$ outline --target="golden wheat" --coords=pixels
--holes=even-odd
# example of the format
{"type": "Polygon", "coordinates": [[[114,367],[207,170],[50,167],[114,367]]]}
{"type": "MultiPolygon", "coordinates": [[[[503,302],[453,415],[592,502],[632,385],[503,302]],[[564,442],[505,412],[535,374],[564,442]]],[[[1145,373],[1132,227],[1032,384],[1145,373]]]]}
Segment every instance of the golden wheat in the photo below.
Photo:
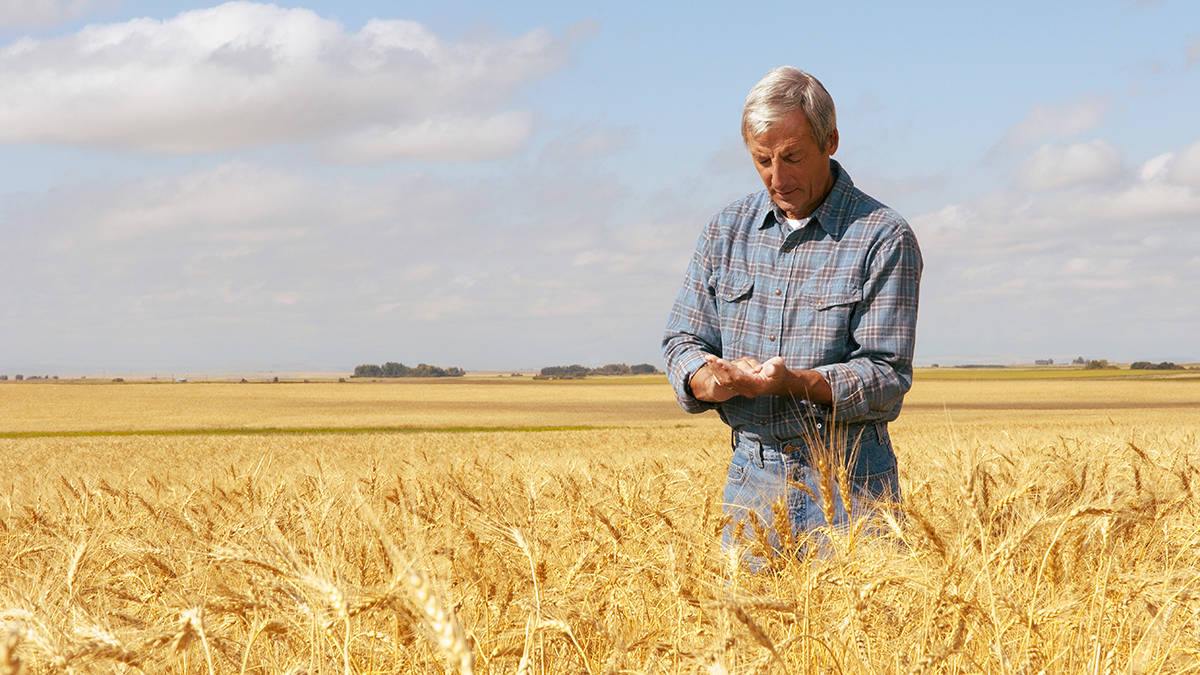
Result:
{"type": "MultiPolygon", "coordinates": [[[[1099,382],[1074,383],[1079,408],[997,408],[999,384],[983,387],[977,398],[961,382],[914,392],[912,408],[892,427],[901,461],[904,507],[900,511],[880,510],[881,527],[823,534],[834,546],[816,546],[805,537],[784,538],[768,572],[753,574],[741,565],[741,550],[757,545],[751,531],[732,553],[721,552],[718,537],[725,524],[718,501],[728,455],[728,434],[712,415],[666,421],[642,417],[610,429],[520,432],[0,437],[6,480],[0,487],[0,673],[133,672],[159,673],[1196,673],[1200,669],[1199,415],[1181,394],[1187,383],[1161,383],[1171,388],[1155,406],[1149,389],[1138,389],[1141,407],[1121,408],[1115,402],[1131,390],[1099,382]],[[939,395],[956,398],[935,410],[939,395]]],[[[1014,401],[1032,385],[1035,402],[1071,400],[1061,385],[1008,384],[1014,401]]],[[[817,499],[830,510],[842,499],[835,470],[817,499]]],[[[288,393],[280,402],[238,401],[263,412],[293,404],[312,393],[288,393]]],[[[338,426],[332,395],[310,423],[321,428],[338,426]]],[[[224,429],[243,418],[209,409],[199,421],[224,429]]],[[[195,425],[183,409],[198,400],[182,397],[164,419],[195,425]]],[[[470,394],[437,388],[445,400],[440,421],[470,394]]],[[[88,417],[56,421],[57,429],[87,430],[88,417]]],[[[134,386],[80,387],[97,396],[134,386]]],[[[587,400],[571,420],[586,419],[587,400]]],[[[141,428],[169,428],[143,418],[141,428]]],[[[265,416],[259,425],[289,425],[265,416]]]]}

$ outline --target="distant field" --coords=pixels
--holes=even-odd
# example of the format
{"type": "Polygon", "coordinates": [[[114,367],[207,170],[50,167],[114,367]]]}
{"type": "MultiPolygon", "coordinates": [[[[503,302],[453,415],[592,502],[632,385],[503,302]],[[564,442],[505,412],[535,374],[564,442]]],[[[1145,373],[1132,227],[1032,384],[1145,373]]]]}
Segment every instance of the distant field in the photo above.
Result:
{"type": "MultiPolygon", "coordinates": [[[[684,415],[661,376],[551,382],[517,378],[284,383],[129,383],[9,382],[0,384],[0,659],[0,672],[19,672],[340,673],[619,673],[1194,673],[1200,666],[1200,499],[1200,379],[996,376],[971,369],[971,380],[921,370],[894,432],[906,502],[900,519],[876,521],[875,538],[860,530],[820,533],[773,560],[774,573],[754,575],[736,566],[717,546],[729,433],[714,414],[684,415]]],[[[751,531],[744,545],[762,546],[751,531]]]]}
{"type": "Polygon", "coordinates": [[[1196,364],[1188,364],[1189,368],[1182,370],[1134,370],[1126,368],[1086,369],[1081,367],[1065,366],[1025,367],[917,368],[914,378],[924,380],[975,380],[1084,379],[1200,379],[1200,369],[1196,369],[1196,364]]]}
{"type": "MultiPolygon", "coordinates": [[[[0,435],[148,431],[355,429],[364,430],[650,426],[697,423],[700,419],[679,410],[664,376],[556,381],[495,377],[353,381],[346,382],[204,383],[11,382],[0,384],[0,435]]],[[[1081,373],[1127,373],[1131,371],[1065,371],[1067,378],[1053,371],[920,369],[898,425],[953,420],[968,422],[1016,411],[1040,419],[1064,414],[1096,416],[1109,411],[1162,411],[1186,416],[1200,408],[1200,376],[1082,377],[1081,373]]]]}
{"type": "Polygon", "coordinates": [[[897,425],[907,429],[918,429],[940,424],[978,425],[1005,428],[1012,434],[1034,428],[1064,431],[1077,428],[1093,429],[1095,425],[1131,424],[1143,427],[1162,423],[1184,425],[1200,421],[1200,379],[1032,379],[930,380],[918,378],[905,402],[904,410],[897,425]]]}
{"type": "Polygon", "coordinates": [[[53,432],[286,428],[338,429],[592,426],[657,424],[684,417],[661,376],[569,381],[536,381],[516,378],[414,379],[339,382],[233,383],[220,382],[162,383],[12,383],[0,387],[0,432],[53,432]]]}

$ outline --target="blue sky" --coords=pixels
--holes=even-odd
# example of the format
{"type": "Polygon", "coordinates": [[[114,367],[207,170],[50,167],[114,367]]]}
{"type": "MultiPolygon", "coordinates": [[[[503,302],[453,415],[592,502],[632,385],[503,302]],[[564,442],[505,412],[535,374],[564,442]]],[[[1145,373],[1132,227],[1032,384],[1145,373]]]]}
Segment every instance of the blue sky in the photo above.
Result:
{"type": "Polygon", "coordinates": [[[496,371],[572,363],[660,363],[660,332],[702,225],[723,204],[762,187],[737,135],[741,104],[750,86],[775,65],[792,64],[820,77],[838,104],[841,162],[859,186],[903,213],[918,234],[925,260],[916,363],[1017,363],[1036,358],[1200,361],[1200,123],[1200,6],[1182,1],[843,3],[638,3],[320,2],[267,4],[74,0],[2,0],[0,15],[0,373],[193,372],[340,370],[391,360],[496,371]]]}

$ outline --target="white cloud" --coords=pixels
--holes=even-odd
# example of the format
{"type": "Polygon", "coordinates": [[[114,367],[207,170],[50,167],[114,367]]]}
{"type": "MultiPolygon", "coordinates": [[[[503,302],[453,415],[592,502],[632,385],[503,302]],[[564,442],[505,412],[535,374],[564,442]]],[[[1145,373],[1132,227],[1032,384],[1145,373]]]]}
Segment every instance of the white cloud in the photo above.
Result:
{"type": "Polygon", "coordinates": [[[1121,222],[1138,219],[1144,228],[1156,228],[1162,223],[1175,224],[1180,218],[1187,219],[1200,213],[1200,190],[1193,189],[1200,186],[1200,142],[1180,151],[1164,153],[1148,160],[1134,171],[1137,177],[1118,186],[1091,186],[1087,189],[1065,194],[1055,199],[1047,199],[1044,203],[1064,214],[1103,221],[1121,222]]]}
{"type": "Polygon", "coordinates": [[[57,26],[79,18],[95,11],[110,8],[120,3],[116,0],[4,0],[0,5],[0,27],[33,27],[44,28],[57,26]]]}
{"type": "Polygon", "coordinates": [[[1048,136],[1058,138],[1069,136],[1098,127],[1102,124],[1110,106],[1107,100],[1095,94],[1087,94],[1077,102],[1066,102],[1055,105],[1040,104],[1028,113],[1022,121],[1009,129],[998,146],[1006,148],[1020,147],[1048,136]]]}
{"type": "Polygon", "coordinates": [[[534,122],[531,114],[525,111],[509,111],[486,117],[450,116],[426,119],[414,124],[375,126],[331,140],[325,147],[324,155],[329,160],[342,163],[376,163],[389,161],[401,157],[434,161],[463,161],[496,159],[513,155],[534,132],[534,122]]]}
{"type": "Polygon", "coordinates": [[[1166,176],[1172,183],[1200,188],[1200,140],[1172,156],[1166,171],[1166,176]]]}
{"type": "Polygon", "coordinates": [[[301,236],[304,218],[297,218],[313,206],[307,204],[298,208],[289,204],[302,205],[311,186],[303,177],[275,171],[267,171],[258,166],[235,161],[213,169],[165,179],[149,179],[117,188],[111,194],[101,191],[77,196],[73,206],[65,205],[73,222],[83,219],[91,224],[86,232],[98,240],[113,242],[134,240],[161,231],[182,234],[193,241],[217,238],[260,244],[301,236]]]}
{"type": "Polygon", "coordinates": [[[1139,181],[1123,189],[1111,191],[1092,191],[1071,195],[1068,199],[1055,205],[1065,213],[1084,218],[1092,218],[1103,221],[1128,223],[1137,222],[1139,228],[1153,229],[1166,225],[1175,225],[1179,219],[1200,217],[1200,193],[1190,188],[1156,181],[1139,181]]]}
{"type": "MultiPolygon", "coordinates": [[[[931,337],[918,347],[925,353],[952,354],[956,344],[972,343],[983,353],[1095,353],[1119,346],[1125,358],[1144,358],[1153,355],[1130,352],[1141,344],[1154,353],[1194,354],[1194,335],[1200,331],[1200,310],[1188,300],[1200,286],[1200,269],[1194,263],[1200,253],[1195,223],[1200,220],[1200,187],[1170,177],[1188,175],[1197,145],[1161,156],[1127,172],[1120,167],[1118,150],[1100,142],[1056,148],[1046,145],[1027,162],[1024,175],[1012,189],[995,192],[910,219],[922,247],[926,264],[922,287],[922,334],[931,337]]],[[[1112,352],[1097,357],[1118,357],[1112,352]]]]}
{"type": "Polygon", "coordinates": [[[1169,167],[1173,161],[1175,153],[1167,152],[1152,158],[1143,164],[1138,174],[1141,180],[1147,182],[1160,182],[1165,179],[1166,174],[1169,167]]]}
{"type": "Polygon", "coordinates": [[[1085,143],[1076,143],[1063,147],[1045,144],[1026,160],[1016,176],[1016,183],[1023,188],[1035,191],[1049,190],[1078,183],[1111,181],[1120,175],[1122,168],[1122,156],[1119,150],[1099,139],[1085,143]]]}
{"type": "Polygon", "coordinates": [[[6,223],[5,264],[0,266],[0,315],[28,317],[20,354],[40,353],[39,358],[105,359],[104,353],[177,363],[188,353],[212,354],[222,344],[228,354],[269,349],[346,354],[345,358],[399,358],[466,367],[504,367],[572,362],[594,353],[607,360],[656,361],[659,333],[708,208],[657,197],[636,223],[614,218],[614,203],[629,199],[612,177],[585,167],[568,173],[555,163],[522,172],[500,171],[493,177],[464,177],[457,169],[440,178],[430,170],[363,177],[310,177],[276,166],[237,160],[180,174],[65,187],[17,209],[12,203],[1,205],[0,222],[6,223]],[[613,321],[635,326],[613,337],[613,321]],[[78,326],[90,326],[87,341],[78,339],[78,326]],[[516,355],[534,360],[504,365],[516,355]]]}
{"type": "Polygon", "coordinates": [[[448,44],[416,22],[372,20],[357,33],[348,35],[340,25],[309,10],[233,1],[213,8],[185,12],[170,20],[139,19],[123,23],[89,26],[73,35],[45,40],[21,39],[0,52],[0,142],[42,142],[174,152],[206,152],[293,142],[317,142],[342,161],[373,161],[440,154],[448,159],[486,159],[513,152],[533,130],[528,113],[510,109],[520,87],[570,62],[568,43],[538,28],[516,38],[475,38],[448,44]],[[432,146],[448,140],[448,149],[440,153],[432,146]]]}

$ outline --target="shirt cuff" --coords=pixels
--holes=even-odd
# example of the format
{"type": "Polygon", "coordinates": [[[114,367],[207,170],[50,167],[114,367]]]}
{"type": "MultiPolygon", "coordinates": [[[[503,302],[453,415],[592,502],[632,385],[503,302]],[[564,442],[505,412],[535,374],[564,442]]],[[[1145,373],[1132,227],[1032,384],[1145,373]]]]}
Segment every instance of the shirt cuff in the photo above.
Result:
{"type": "Polygon", "coordinates": [[[690,386],[690,382],[695,373],[706,365],[703,352],[692,352],[675,364],[676,386],[674,387],[677,400],[682,409],[689,413],[702,413],[716,408],[717,404],[700,400],[695,397],[690,386]]]}
{"type": "Polygon", "coordinates": [[[829,385],[832,391],[834,413],[839,421],[849,421],[866,414],[869,410],[869,406],[861,380],[858,374],[850,364],[842,363],[817,366],[813,369],[823,377],[829,385]]]}

